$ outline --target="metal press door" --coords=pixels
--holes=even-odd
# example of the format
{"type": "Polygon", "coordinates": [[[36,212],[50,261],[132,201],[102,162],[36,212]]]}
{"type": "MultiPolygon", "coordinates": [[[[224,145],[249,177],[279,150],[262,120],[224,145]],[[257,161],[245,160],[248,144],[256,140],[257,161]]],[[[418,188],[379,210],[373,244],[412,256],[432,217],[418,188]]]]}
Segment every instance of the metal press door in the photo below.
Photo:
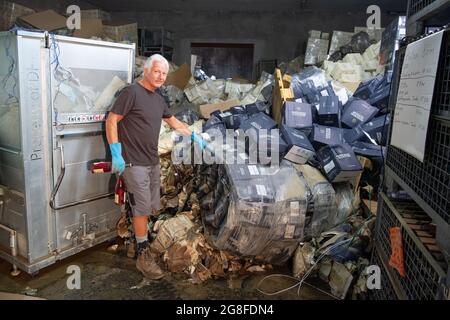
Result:
{"type": "Polygon", "coordinates": [[[107,216],[109,212],[114,211],[113,200],[105,197],[113,192],[115,179],[111,174],[94,175],[89,170],[90,164],[96,161],[104,161],[110,158],[105,132],[105,115],[118,92],[132,80],[134,57],[134,45],[127,45],[57,36],[50,38],[51,70],[51,86],[53,130],[53,178],[54,186],[51,205],[56,212],[57,245],[59,249],[72,245],[67,235],[68,231],[73,232],[78,228],[81,214],[88,212],[88,219],[103,228],[111,227],[111,222],[107,216]],[[103,220],[98,222],[99,216],[103,216],[103,220]]]}

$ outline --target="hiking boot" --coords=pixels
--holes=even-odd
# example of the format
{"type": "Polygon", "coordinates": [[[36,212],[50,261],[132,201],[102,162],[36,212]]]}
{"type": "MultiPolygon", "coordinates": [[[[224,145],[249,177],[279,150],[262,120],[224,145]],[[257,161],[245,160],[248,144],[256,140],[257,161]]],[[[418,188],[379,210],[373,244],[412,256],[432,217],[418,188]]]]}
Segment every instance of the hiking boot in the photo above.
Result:
{"type": "Polygon", "coordinates": [[[130,241],[127,245],[127,254],[126,252],[127,257],[132,258],[132,259],[136,258],[136,253],[137,249],[136,246],[136,242],[134,241],[130,241]]]}
{"type": "Polygon", "coordinates": [[[148,242],[146,245],[138,244],[138,257],[136,262],[136,266],[139,271],[148,279],[155,280],[160,279],[164,277],[164,273],[162,269],[158,265],[155,261],[148,247],[148,242]]]}

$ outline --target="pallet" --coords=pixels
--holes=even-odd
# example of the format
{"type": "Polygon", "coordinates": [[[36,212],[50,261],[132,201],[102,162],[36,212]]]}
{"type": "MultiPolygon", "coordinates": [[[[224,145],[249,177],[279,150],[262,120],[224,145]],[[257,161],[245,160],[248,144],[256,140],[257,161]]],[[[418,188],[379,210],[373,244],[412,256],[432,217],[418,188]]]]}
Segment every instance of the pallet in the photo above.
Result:
{"type": "Polygon", "coordinates": [[[283,104],[287,101],[294,101],[294,95],[293,91],[290,87],[290,77],[288,76],[282,77],[281,70],[276,67],[274,75],[275,81],[275,85],[273,94],[272,115],[273,119],[280,125],[282,121],[282,108],[283,104]]]}
{"type": "Polygon", "coordinates": [[[408,200],[398,200],[390,199],[381,191],[380,196],[379,211],[377,217],[375,236],[375,243],[382,256],[387,262],[392,253],[391,243],[389,231],[392,227],[399,227],[401,228],[406,276],[402,277],[396,270],[391,270],[392,276],[395,281],[400,287],[408,299],[444,299],[449,293],[449,288],[446,282],[448,275],[448,266],[443,253],[436,243],[436,227],[431,219],[414,201],[408,200]]]}

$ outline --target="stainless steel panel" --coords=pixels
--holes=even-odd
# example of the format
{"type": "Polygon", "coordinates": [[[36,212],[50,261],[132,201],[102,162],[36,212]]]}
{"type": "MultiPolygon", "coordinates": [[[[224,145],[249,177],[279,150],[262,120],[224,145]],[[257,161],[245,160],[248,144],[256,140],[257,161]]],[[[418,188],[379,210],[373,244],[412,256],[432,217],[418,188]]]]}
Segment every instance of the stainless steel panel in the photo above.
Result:
{"type": "Polygon", "coordinates": [[[58,252],[75,245],[81,241],[81,236],[83,233],[83,219],[82,215],[86,214],[88,229],[86,233],[94,232],[96,235],[105,232],[110,232],[116,230],[116,224],[120,216],[120,208],[114,204],[113,199],[107,198],[104,199],[70,208],[58,210],[56,214],[57,224],[57,246],[58,252]],[[67,239],[68,233],[69,231],[79,238],[74,240],[67,239]],[[93,228],[95,224],[97,228],[93,228]]]}
{"type": "MultiPolygon", "coordinates": [[[[110,174],[92,174],[89,170],[89,165],[95,161],[104,161],[106,158],[106,146],[103,133],[98,132],[94,135],[77,135],[65,136],[58,141],[64,147],[65,173],[56,198],[56,204],[59,206],[70,203],[113,192],[114,188],[114,177],[110,174]]],[[[57,171],[61,170],[58,162],[57,171]]]]}
{"type": "MultiPolygon", "coordinates": [[[[114,182],[111,175],[92,175],[88,169],[89,161],[106,159],[107,148],[104,132],[104,122],[102,116],[107,110],[106,106],[92,110],[92,102],[105,90],[114,75],[129,84],[132,79],[134,60],[134,46],[58,36],[46,38],[46,33],[17,31],[17,35],[10,33],[0,33],[0,75],[13,73],[3,88],[0,84],[0,123],[7,123],[0,126],[0,181],[12,194],[0,214],[0,222],[18,231],[19,254],[23,257],[16,263],[22,270],[33,273],[46,266],[85,249],[95,244],[115,236],[115,226],[121,212],[111,199],[103,199],[59,210],[52,210],[49,205],[51,192],[57,180],[60,169],[59,147],[63,147],[66,153],[66,174],[56,199],[58,204],[76,201],[81,198],[99,195],[112,191],[114,182]],[[83,214],[87,219],[87,225],[96,225],[95,233],[93,241],[83,242],[66,239],[67,231],[74,231],[83,226],[83,214]],[[71,77],[66,79],[59,74],[63,70],[69,70],[71,77]],[[72,101],[72,91],[84,93],[72,101]],[[67,123],[62,124],[57,121],[64,118],[67,123]]],[[[9,248],[9,239],[2,233],[0,237],[0,246],[9,248]]],[[[0,251],[0,257],[14,262],[9,250],[0,251]]]]}
{"type": "Polygon", "coordinates": [[[29,261],[34,261],[49,253],[52,241],[51,236],[51,218],[48,209],[48,202],[50,185],[49,176],[49,162],[48,125],[48,71],[49,53],[45,47],[44,34],[39,37],[18,36],[18,53],[20,104],[21,113],[22,145],[26,189],[25,193],[26,205],[26,215],[28,243],[29,252],[27,257],[29,261]]]}

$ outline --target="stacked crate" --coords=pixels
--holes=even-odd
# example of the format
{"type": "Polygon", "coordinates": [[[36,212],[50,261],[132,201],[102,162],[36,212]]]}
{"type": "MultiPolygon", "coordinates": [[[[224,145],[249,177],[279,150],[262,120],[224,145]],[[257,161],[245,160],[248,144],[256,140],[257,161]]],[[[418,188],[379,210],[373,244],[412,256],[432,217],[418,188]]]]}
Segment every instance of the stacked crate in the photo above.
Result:
{"type": "MultiPolygon", "coordinates": [[[[383,265],[382,272],[389,281],[389,286],[383,287],[381,291],[372,294],[373,299],[390,299],[391,292],[390,287],[395,288],[397,298],[418,300],[431,299],[448,299],[450,280],[448,262],[450,247],[450,94],[449,86],[450,79],[450,30],[444,32],[430,117],[424,163],[407,153],[389,144],[386,161],[385,182],[384,191],[380,195],[375,239],[376,243],[372,261],[375,265],[381,260],[383,265]],[[389,230],[394,227],[400,227],[402,235],[404,261],[406,276],[402,277],[398,272],[389,266],[389,259],[392,253],[389,235],[389,230]],[[399,200],[399,189],[405,190],[407,197],[403,200],[399,200]]],[[[406,45],[397,52],[396,66],[394,74],[392,96],[390,100],[391,111],[394,118],[396,99],[403,60],[406,50],[406,45]]]]}

